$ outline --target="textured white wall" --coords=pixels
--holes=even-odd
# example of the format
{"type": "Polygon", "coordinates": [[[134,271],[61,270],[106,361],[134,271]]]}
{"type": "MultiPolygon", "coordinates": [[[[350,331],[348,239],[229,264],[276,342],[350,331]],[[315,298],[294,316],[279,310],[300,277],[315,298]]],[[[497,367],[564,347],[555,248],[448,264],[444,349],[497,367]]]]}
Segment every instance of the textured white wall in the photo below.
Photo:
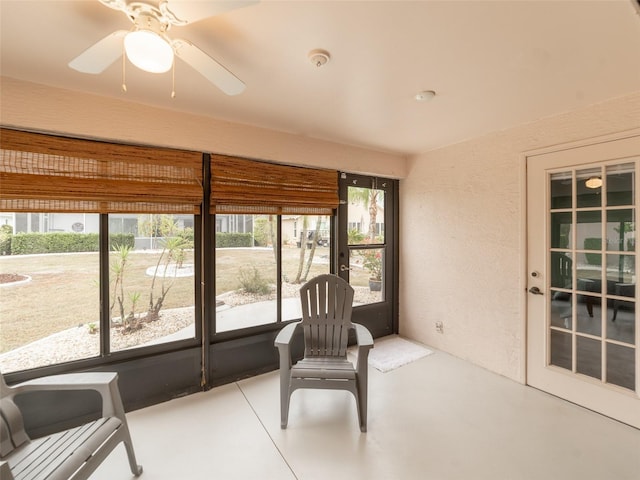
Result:
{"type": "Polygon", "coordinates": [[[227,122],[205,117],[150,107],[126,101],[126,93],[119,99],[102,97],[0,77],[0,121],[2,125],[31,130],[129,143],[152,145],[231,155],[298,165],[314,166],[401,179],[406,174],[406,159],[402,156],[319,140],[297,135],[227,122]]]}
{"type": "Polygon", "coordinates": [[[525,289],[526,273],[524,237],[525,230],[524,185],[525,175],[524,152],[559,144],[581,140],[640,127],[640,93],[608,101],[582,110],[571,112],[433,151],[409,159],[407,176],[400,184],[401,239],[400,248],[400,333],[443,350],[521,382],[525,382],[525,289]],[[436,321],[444,322],[444,334],[436,333],[436,321]]]}

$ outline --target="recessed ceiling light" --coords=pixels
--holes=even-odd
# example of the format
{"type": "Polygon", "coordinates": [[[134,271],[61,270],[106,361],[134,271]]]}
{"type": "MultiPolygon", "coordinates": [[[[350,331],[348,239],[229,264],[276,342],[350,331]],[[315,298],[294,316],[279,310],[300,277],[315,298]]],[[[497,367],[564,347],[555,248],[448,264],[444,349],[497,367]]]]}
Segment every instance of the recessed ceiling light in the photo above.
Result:
{"type": "Polygon", "coordinates": [[[414,97],[416,101],[421,102],[425,102],[430,100],[435,97],[436,93],[435,91],[431,90],[427,90],[417,93],[414,97]]]}

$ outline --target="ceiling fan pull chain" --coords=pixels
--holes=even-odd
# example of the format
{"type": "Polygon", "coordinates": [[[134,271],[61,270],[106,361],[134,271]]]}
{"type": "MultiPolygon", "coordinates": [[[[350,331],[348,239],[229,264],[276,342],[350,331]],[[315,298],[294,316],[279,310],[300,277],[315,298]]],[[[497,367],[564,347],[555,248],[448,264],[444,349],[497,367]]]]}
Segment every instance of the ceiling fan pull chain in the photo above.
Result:
{"type": "Polygon", "coordinates": [[[126,56],[124,48],[124,43],[123,43],[122,64],[122,91],[126,93],[127,92],[125,71],[126,69],[126,56]]]}
{"type": "Polygon", "coordinates": [[[172,100],[176,96],[175,89],[175,58],[172,65],[172,89],[171,96],[172,100]]]}

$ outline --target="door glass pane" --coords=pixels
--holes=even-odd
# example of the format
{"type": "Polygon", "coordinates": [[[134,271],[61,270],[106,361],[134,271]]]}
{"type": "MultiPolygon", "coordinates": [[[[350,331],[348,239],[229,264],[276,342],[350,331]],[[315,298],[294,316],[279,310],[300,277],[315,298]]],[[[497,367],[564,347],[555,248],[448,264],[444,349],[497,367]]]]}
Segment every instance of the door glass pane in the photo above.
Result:
{"type": "Polygon", "coordinates": [[[216,331],[220,332],[277,322],[277,215],[237,215],[233,214],[223,215],[218,214],[215,218],[216,226],[215,276],[216,280],[216,331]]]}
{"type": "Polygon", "coordinates": [[[563,292],[552,292],[551,311],[550,313],[551,317],[550,322],[552,326],[572,330],[572,294],[563,292]]]}
{"type": "Polygon", "coordinates": [[[385,243],[384,209],[384,190],[362,187],[354,187],[350,186],[348,189],[349,206],[348,211],[348,245],[382,244],[385,243]]]}
{"type": "Polygon", "coordinates": [[[584,333],[596,336],[601,336],[602,328],[601,313],[602,298],[590,295],[577,295],[578,303],[576,317],[577,326],[576,330],[580,333],[584,333]]]}
{"type": "Polygon", "coordinates": [[[606,170],[607,174],[607,206],[628,205],[635,205],[635,192],[636,184],[635,180],[634,163],[627,164],[608,166],[606,170]]]}
{"type": "Polygon", "coordinates": [[[572,172],[563,172],[561,173],[556,173],[551,175],[550,182],[550,189],[551,201],[550,203],[551,209],[572,208],[572,172]]]}
{"type": "Polygon", "coordinates": [[[570,253],[560,252],[551,252],[551,259],[550,270],[551,278],[551,287],[560,288],[572,288],[572,275],[573,261],[570,253]]]}
{"type": "Polygon", "coordinates": [[[292,215],[282,217],[281,223],[282,239],[282,321],[291,320],[301,318],[301,311],[299,291],[301,285],[317,275],[330,273],[330,216],[314,216],[292,215]]]}
{"type": "Polygon", "coordinates": [[[607,250],[618,251],[635,251],[635,245],[636,233],[634,209],[622,209],[620,210],[609,210],[607,213],[607,250]]]}
{"type": "Polygon", "coordinates": [[[579,170],[576,174],[576,186],[577,198],[576,205],[578,208],[591,207],[597,207],[601,205],[602,181],[602,174],[600,168],[593,168],[591,169],[579,170]]]}
{"type": "Polygon", "coordinates": [[[635,381],[636,374],[635,367],[635,357],[636,351],[634,348],[607,343],[607,354],[606,358],[607,362],[607,382],[613,384],[626,388],[630,390],[635,390],[636,386],[635,381]]]}
{"type": "Polygon", "coordinates": [[[626,343],[630,345],[635,345],[635,336],[636,332],[635,319],[635,302],[625,301],[615,299],[612,303],[613,313],[607,316],[607,339],[614,340],[626,343]]]}
{"type": "Polygon", "coordinates": [[[577,280],[576,285],[578,290],[586,292],[601,293],[602,289],[602,268],[601,261],[602,255],[599,253],[575,253],[576,261],[576,274],[577,280]]]}
{"type": "Polygon", "coordinates": [[[635,288],[629,286],[635,284],[635,261],[636,257],[632,255],[607,254],[607,267],[608,293],[615,294],[618,289],[622,292],[623,296],[633,296],[635,288]]]}
{"type": "Polygon", "coordinates": [[[116,351],[195,337],[195,283],[193,215],[137,214],[110,214],[109,261],[110,296],[109,311],[111,323],[110,336],[111,351],[116,351]]]}
{"type": "Polygon", "coordinates": [[[559,212],[551,214],[551,248],[558,248],[565,249],[572,248],[572,228],[573,224],[571,212],[559,212]]]}
{"type": "Polygon", "coordinates": [[[602,375],[601,346],[601,341],[579,336],[578,335],[576,345],[576,371],[579,373],[590,376],[594,378],[601,379],[602,375]]]}
{"type": "Polygon", "coordinates": [[[100,352],[99,324],[100,320],[99,275],[99,216],[95,214],[73,213],[10,213],[2,212],[3,224],[0,231],[0,370],[5,373],[97,356],[100,352]]]}
{"type": "Polygon", "coordinates": [[[359,305],[384,301],[384,263],[385,248],[371,248],[369,249],[351,249],[349,262],[350,268],[350,283],[355,290],[354,301],[354,305],[359,305]]]}
{"type": "Polygon", "coordinates": [[[569,370],[572,370],[572,334],[555,330],[551,330],[550,335],[550,364],[569,370]]]}
{"type": "Polygon", "coordinates": [[[577,239],[577,243],[576,248],[580,249],[601,251],[602,247],[602,213],[598,210],[594,210],[592,211],[581,211],[577,212],[577,225],[576,229],[577,239]]]}

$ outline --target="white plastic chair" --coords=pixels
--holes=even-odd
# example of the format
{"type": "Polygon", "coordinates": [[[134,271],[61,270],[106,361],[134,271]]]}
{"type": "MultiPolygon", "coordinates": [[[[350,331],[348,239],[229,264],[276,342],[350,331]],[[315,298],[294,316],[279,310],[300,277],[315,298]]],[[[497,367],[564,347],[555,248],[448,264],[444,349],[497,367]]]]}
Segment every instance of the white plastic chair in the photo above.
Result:
{"type": "MultiPolygon", "coordinates": [[[[142,473],[142,467],[137,464],[128,426],[118,387],[118,374],[111,372],[91,372],[57,375],[39,378],[9,387],[0,372],[0,477],[4,480],[36,479],[61,480],[87,480],[91,474],[120,442],[124,443],[131,471],[136,477],[142,473]],[[22,412],[14,402],[14,397],[29,391],[94,390],[102,396],[102,407],[101,418],[74,428],[31,440],[25,431],[22,412]]],[[[50,409],[55,410],[55,406],[51,405],[50,409]]]]}

